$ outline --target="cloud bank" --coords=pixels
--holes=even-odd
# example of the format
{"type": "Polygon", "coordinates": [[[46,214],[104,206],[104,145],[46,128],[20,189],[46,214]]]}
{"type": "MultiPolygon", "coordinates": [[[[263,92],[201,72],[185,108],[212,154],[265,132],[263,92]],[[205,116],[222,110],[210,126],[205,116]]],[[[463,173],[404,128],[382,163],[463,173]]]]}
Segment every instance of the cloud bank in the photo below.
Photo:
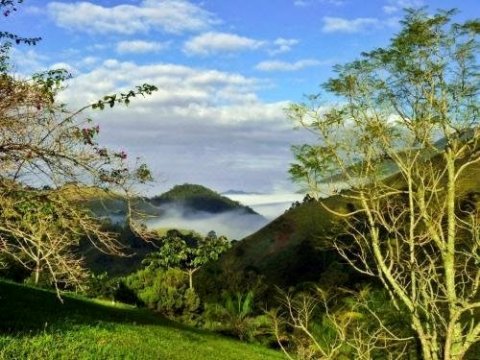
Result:
{"type": "Polygon", "coordinates": [[[131,159],[141,157],[152,169],[157,184],[145,190],[150,194],[154,195],[176,184],[188,182],[201,184],[216,189],[223,190],[227,187],[249,190],[254,186],[259,186],[258,191],[270,192],[275,188],[292,188],[287,176],[288,165],[293,159],[290,149],[291,144],[305,142],[307,134],[292,131],[292,125],[283,112],[288,105],[287,101],[265,102],[257,96],[258,91],[270,85],[263,80],[234,73],[208,69],[202,69],[167,63],[163,64],[143,65],[111,59],[100,64],[93,70],[79,74],[69,83],[68,88],[60,95],[60,101],[69,104],[72,109],[97,101],[101,96],[132,88],[137,84],[148,83],[158,86],[159,91],[146,98],[135,98],[128,108],[119,106],[104,112],[94,112],[90,114],[101,126],[100,140],[103,145],[126,151],[131,159]]]}
{"type": "Polygon", "coordinates": [[[159,208],[162,213],[160,217],[151,219],[147,221],[147,226],[152,229],[161,228],[174,229],[193,230],[204,235],[213,230],[219,235],[225,235],[231,240],[235,239],[239,240],[255,232],[267,224],[268,220],[260,216],[246,213],[240,210],[231,211],[218,214],[213,214],[205,212],[198,212],[193,213],[187,208],[179,206],[166,205],[159,208]]]}
{"type": "Polygon", "coordinates": [[[166,33],[179,34],[186,32],[195,32],[207,29],[218,22],[214,15],[192,2],[184,0],[142,0],[139,5],[130,5],[124,4],[111,7],[107,7],[90,2],[52,2],[47,5],[47,9],[50,16],[55,22],[60,27],[79,32],[106,34],[110,33],[128,35],[139,33],[146,33],[152,30],[161,31],[166,33]]]}

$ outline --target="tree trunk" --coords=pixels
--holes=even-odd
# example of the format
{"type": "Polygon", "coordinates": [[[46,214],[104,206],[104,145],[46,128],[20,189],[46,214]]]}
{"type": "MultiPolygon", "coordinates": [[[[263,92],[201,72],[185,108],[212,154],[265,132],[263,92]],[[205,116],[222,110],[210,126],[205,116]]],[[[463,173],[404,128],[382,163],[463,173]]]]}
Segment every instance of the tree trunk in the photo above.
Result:
{"type": "Polygon", "coordinates": [[[34,271],[34,284],[38,286],[40,275],[41,270],[40,263],[41,262],[37,261],[34,271]]]}
{"type": "Polygon", "coordinates": [[[188,270],[189,282],[189,289],[193,290],[193,276],[194,270],[188,270]]]}

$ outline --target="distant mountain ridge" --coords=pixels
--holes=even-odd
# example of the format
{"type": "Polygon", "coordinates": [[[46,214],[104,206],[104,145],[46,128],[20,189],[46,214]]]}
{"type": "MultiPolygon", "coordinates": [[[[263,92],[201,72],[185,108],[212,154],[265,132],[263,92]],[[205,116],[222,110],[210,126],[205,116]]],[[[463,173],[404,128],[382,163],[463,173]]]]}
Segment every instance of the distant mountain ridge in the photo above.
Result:
{"type": "Polygon", "coordinates": [[[231,189],[221,193],[221,195],[262,195],[265,193],[257,192],[247,192],[245,191],[231,189]]]}
{"type": "Polygon", "coordinates": [[[251,208],[218,193],[201,185],[184,183],[183,185],[177,185],[168,191],[158,196],[153,197],[149,200],[154,206],[171,205],[180,205],[192,211],[203,212],[214,214],[217,214],[230,211],[241,211],[247,214],[249,214],[261,216],[251,208]]]}

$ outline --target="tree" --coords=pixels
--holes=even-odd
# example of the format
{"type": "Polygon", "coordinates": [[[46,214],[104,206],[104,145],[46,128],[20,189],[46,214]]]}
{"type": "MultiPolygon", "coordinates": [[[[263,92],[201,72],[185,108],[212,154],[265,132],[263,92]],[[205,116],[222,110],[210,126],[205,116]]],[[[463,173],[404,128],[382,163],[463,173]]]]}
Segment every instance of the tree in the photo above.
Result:
{"type": "MultiPolygon", "coordinates": [[[[121,246],[111,234],[103,230],[101,222],[78,200],[86,188],[107,190],[127,200],[131,197],[132,184],[151,180],[150,173],[146,165],[140,164],[134,169],[128,164],[126,152],[112,151],[99,145],[97,139],[100,129],[84,113],[88,110],[100,110],[122,103],[126,105],[136,96],[150,94],[156,90],[155,86],[145,84],[127,92],[109,95],[76,111],[70,111],[65,104],[58,103],[56,97],[70,76],[65,70],[52,70],[33,75],[28,78],[19,78],[10,74],[9,51],[13,43],[35,45],[41,38],[24,38],[8,32],[0,32],[0,222],[0,255],[14,258],[33,271],[37,283],[43,270],[50,275],[57,290],[59,281],[75,285],[79,284],[84,272],[81,259],[75,254],[79,240],[86,238],[101,251],[121,255],[121,246]]],[[[0,8],[8,17],[20,1],[1,0],[0,8]]],[[[134,219],[130,211],[128,219],[134,219]]]]}
{"type": "Polygon", "coordinates": [[[211,261],[217,260],[220,254],[227,250],[230,246],[230,243],[226,237],[222,236],[217,236],[215,232],[211,231],[206,237],[201,237],[193,233],[183,234],[176,230],[169,230],[166,235],[161,238],[161,247],[159,251],[151,254],[144,261],[147,267],[178,268],[182,270],[188,277],[189,281],[189,289],[194,289],[193,282],[193,276],[202,266],[211,261]]]}
{"type": "Polygon", "coordinates": [[[480,164],[479,94],[480,88],[478,60],[480,21],[453,22],[456,11],[440,11],[430,16],[423,10],[407,10],[402,29],[391,41],[389,46],[362,54],[360,59],[335,68],[336,76],[323,85],[326,90],[341,99],[336,106],[325,106],[318,95],[309,97],[309,104],[293,104],[288,110],[289,116],[318,136],[317,144],[294,147],[297,160],[290,170],[295,179],[305,182],[310,190],[318,195],[321,183],[329,180],[348,188],[337,194],[338,207],[329,206],[325,200],[319,202],[342,219],[341,236],[336,237],[335,246],[347,261],[358,270],[380,280],[398,309],[406,309],[412,328],[416,334],[423,359],[461,359],[470,354],[480,335],[480,267],[480,237],[477,176],[480,164]]]}

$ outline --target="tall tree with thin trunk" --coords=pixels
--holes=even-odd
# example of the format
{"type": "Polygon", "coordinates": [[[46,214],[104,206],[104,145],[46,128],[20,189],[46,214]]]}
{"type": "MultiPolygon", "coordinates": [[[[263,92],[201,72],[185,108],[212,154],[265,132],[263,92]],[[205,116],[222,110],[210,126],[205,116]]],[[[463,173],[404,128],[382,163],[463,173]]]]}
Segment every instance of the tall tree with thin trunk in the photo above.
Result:
{"type": "Polygon", "coordinates": [[[217,260],[221,254],[227,250],[231,245],[227,238],[223,236],[217,236],[215,232],[210,231],[205,238],[193,233],[183,234],[176,230],[169,230],[165,236],[161,237],[161,246],[160,250],[149,255],[144,261],[146,265],[152,267],[177,268],[184,272],[188,277],[189,285],[189,289],[194,290],[193,275],[206,264],[211,261],[217,260]]]}
{"type": "Polygon", "coordinates": [[[335,246],[347,261],[359,271],[377,277],[388,291],[397,308],[407,310],[411,325],[417,336],[422,358],[426,360],[463,359],[480,339],[480,267],[479,186],[478,175],[480,171],[480,102],[479,46],[480,20],[454,23],[455,11],[440,11],[432,15],[422,10],[407,10],[402,29],[391,41],[389,46],[362,54],[360,59],[335,68],[337,75],[325,84],[325,89],[340,99],[337,105],[321,104],[319,96],[310,96],[309,103],[292,105],[288,111],[289,116],[318,136],[317,144],[294,147],[297,161],[290,169],[293,177],[306,183],[309,189],[317,195],[322,183],[335,182],[337,196],[341,197],[348,206],[328,209],[339,217],[342,236],[335,238],[335,246]],[[338,193],[340,187],[347,188],[338,193]]]}

